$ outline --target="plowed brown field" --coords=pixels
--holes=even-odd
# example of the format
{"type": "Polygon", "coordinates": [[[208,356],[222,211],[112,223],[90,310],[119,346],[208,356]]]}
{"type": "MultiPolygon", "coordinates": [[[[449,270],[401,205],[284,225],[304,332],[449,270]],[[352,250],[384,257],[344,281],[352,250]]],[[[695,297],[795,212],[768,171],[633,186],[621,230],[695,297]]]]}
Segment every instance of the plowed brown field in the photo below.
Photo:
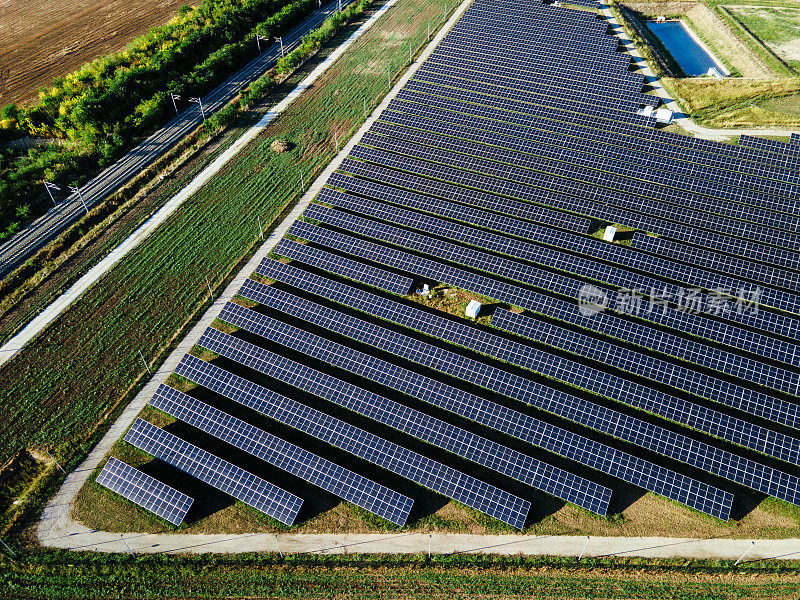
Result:
{"type": "Polygon", "coordinates": [[[108,52],[122,49],[134,38],[144,33],[152,26],[156,26],[169,20],[187,0],[0,0],[0,106],[13,102],[26,104],[37,98],[39,89],[48,86],[54,78],[74,70],[89,61],[108,52]]]}

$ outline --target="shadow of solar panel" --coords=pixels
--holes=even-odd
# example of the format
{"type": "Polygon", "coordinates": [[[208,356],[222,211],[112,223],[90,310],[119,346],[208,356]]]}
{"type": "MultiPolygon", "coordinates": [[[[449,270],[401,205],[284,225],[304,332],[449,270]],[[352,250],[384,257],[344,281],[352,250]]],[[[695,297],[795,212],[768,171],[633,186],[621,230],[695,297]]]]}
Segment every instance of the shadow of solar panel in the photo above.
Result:
{"type": "MultiPolygon", "coordinates": [[[[597,408],[565,393],[522,378],[488,365],[427,344],[387,345],[386,341],[380,340],[381,348],[429,367],[529,404],[544,406],[546,411],[562,413],[570,420],[587,423],[590,428],[611,430],[615,436],[624,434],[623,428],[616,428],[616,415],[610,421],[592,410],[597,408]]],[[[565,448],[556,452],[636,485],[722,518],[728,518],[732,498],[730,494],[645,461],[576,436],[572,450],[565,448]],[[581,450],[592,446],[592,451],[586,454],[581,450]]],[[[382,299],[307,273],[272,260],[263,260],[257,270],[260,274],[346,305],[419,330],[446,340],[451,337],[446,331],[431,331],[431,326],[414,324],[403,311],[407,308],[395,302],[381,303],[382,299]],[[380,310],[376,309],[374,303],[382,304],[380,310]]],[[[323,314],[305,311],[301,318],[320,326],[336,329],[336,325],[323,314]]],[[[364,327],[348,329],[346,335],[359,340],[364,327]]],[[[248,280],[239,293],[248,294],[259,285],[248,280]]],[[[538,436],[533,436],[530,441],[545,448],[538,436]]],[[[279,310],[294,310],[299,301],[295,300],[291,305],[279,310]]],[[[436,316],[424,314],[433,326],[436,316]]],[[[512,435],[520,436],[520,429],[514,428],[512,435]]],[[[447,320],[450,326],[457,327],[457,323],[447,320]]],[[[378,345],[378,339],[372,338],[371,343],[378,345]]]]}
{"type": "Polygon", "coordinates": [[[158,458],[287,525],[293,525],[302,503],[301,499],[254,475],[180,438],[141,419],[137,418],[123,439],[139,449],[158,458]]]}
{"type": "MultiPolygon", "coordinates": [[[[474,418],[479,404],[490,404],[477,397],[374,357],[344,346],[229,302],[223,309],[220,319],[275,342],[331,364],[421,400],[480,422],[488,422],[486,417],[474,418]]],[[[611,491],[605,487],[506,448],[504,452],[518,464],[511,476],[532,486],[601,515],[606,514],[611,491]]],[[[523,415],[516,415],[523,421],[523,415]]]]}
{"type": "Polygon", "coordinates": [[[434,491],[519,528],[523,528],[531,503],[472,477],[328,415],[299,403],[187,354],[176,369],[175,373],[258,412],[306,433],[434,491]]]}
{"type": "Polygon", "coordinates": [[[96,479],[97,483],[131,501],[152,513],[177,526],[182,523],[193,502],[192,498],[117,459],[112,457],[106,463],[96,479]]]}
{"type": "Polygon", "coordinates": [[[197,344],[203,347],[283,382],[318,396],[340,406],[446,450],[491,469],[530,484],[537,479],[537,469],[539,462],[503,446],[371,392],[214,329],[207,329],[197,344]]]}
{"type": "Polygon", "coordinates": [[[412,499],[385,487],[234,417],[174,389],[162,384],[149,403],[174,417],[271,464],[334,495],[401,526],[405,524],[413,503],[412,499]]]}
{"type": "MultiPolygon", "coordinates": [[[[567,395],[558,402],[552,400],[553,391],[508,373],[487,377],[489,383],[482,386],[530,403],[525,397],[525,389],[539,389],[540,400],[536,404],[546,410],[670,457],[794,503],[800,501],[797,479],[780,472],[662,428],[567,395]]],[[[443,318],[421,312],[393,301],[368,294],[363,305],[354,307],[417,329],[425,333],[556,378],[573,380],[575,374],[586,389],[593,389],[595,382],[581,375],[582,367],[575,364],[561,369],[559,357],[541,352],[443,318]]],[[[650,402],[648,409],[661,412],[672,407],[650,402]]],[[[351,306],[358,302],[355,297],[345,297],[336,300],[351,306]]],[[[602,389],[608,397],[619,398],[611,385],[602,389]]],[[[597,373],[599,383],[608,382],[612,375],[597,373]]],[[[711,428],[720,429],[718,424],[707,423],[711,428]]],[[[358,249],[364,249],[365,243],[359,240],[358,249]]],[[[392,254],[387,248],[381,251],[386,255],[392,254]]],[[[500,295],[489,295],[489,297],[503,299],[500,295]]],[[[476,289],[468,284],[465,289],[476,289]]],[[[694,418],[688,412],[686,418],[694,418]]],[[[654,389],[649,396],[657,394],[654,389]]]]}

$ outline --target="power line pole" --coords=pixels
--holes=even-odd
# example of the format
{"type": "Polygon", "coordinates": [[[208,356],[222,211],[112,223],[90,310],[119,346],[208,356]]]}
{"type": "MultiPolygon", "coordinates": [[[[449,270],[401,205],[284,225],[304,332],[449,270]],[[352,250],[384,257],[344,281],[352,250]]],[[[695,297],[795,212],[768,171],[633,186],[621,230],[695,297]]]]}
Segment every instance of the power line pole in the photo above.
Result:
{"type": "Polygon", "coordinates": [[[135,558],[135,556],[131,549],[127,543],[124,539],[124,534],[121,534],[121,539],[122,541],[125,545],[128,551],[133,558],[135,558]]]}
{"type": "Polygon", "coordinates": [[[15,559],[17,555],[14,552],[6,543],[6,542],[1,539],[0,538],[0,543],[2,543],[4,547],[8,550],[15,559]]]}
{"type": "Polygon", "coordinates": [[[148,374],[152,375],[152,374],[146,360],[145,359],[141,351],[141,349],[138,350],[138,351],[146,369],[148,372],[148,374]]]}
{"type": "Polygon", "coordinates": [[[51,190],[60,191],[60,187],[53,183],[43,180],[43,183],[51,200],[55,206],[58,206],[52,194],[51,190]]]}
{"type": "Polygon", "coordinates": [[[74,193],[77,193],[79,198],[80,199],[87,214],[89,213],[88,208],[83,197],[79,187],[72,186],[68,186],[69,190],[74,193]]]}
{"type": "Polygon", "coordinates": [[[282,59],[285,55],[283,41],[282,37],[277,37],[274,39],[280,43],[281,53],[281,54],[282,59]]]}
{"type": "Polygon", "coordinates": [[[176,100],[180,100],[182,98],[178,95],[170,92],[170,96],[172,100],[175,112],[176,112],[176,116],[179,116],[179,114],[176,103],[176,100]]]}
{"type": "Polygon", "coordinates": [[[66,472],[58,462],[50,453],[46,448],[45,451],[48,456],[57,466],[62,472],[64,475],[68,475],[67,474],[66,472]]]}
{"type": "Polygon", "coordinates": [[[202,117],[205,122],[206,119],[204,112],[204,108],[200,97],[194,97],[196,98],[191,98],[190,97],[189,102],[198,103],[200,107],[202,117]]]}
{"type": "Polygon", "coordinates": [[[206,274],[205,276],[205,279],[208,287],[211,298],[213,299],[213,292],[208,278],[206,274]]]}
{"type": "Polygon", "coordinates": [[[300,167],[300,173],[301,185],[301,189],[304,193],[305,190],[304,185],[304,180],[302,167],[300,167]]]}

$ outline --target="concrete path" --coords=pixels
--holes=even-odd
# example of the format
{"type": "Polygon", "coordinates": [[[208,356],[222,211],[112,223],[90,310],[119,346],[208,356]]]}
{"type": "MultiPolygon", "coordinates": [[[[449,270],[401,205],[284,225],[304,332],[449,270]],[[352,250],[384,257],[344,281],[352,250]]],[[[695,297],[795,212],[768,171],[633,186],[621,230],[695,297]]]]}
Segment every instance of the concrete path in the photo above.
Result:
{"type": "Polygon", "coordinates": [[[40,333],[74,303],[96,282],[150,235],[167,219],[193,194],[206,183],[227,163],[255,138],[298,97],[318,79],[349,47],[369,29],[376,20],[395,4],[398,0],[389,0],[326,59],[319,65],[280,102],[271,109],[251,128],[194,178],[190,183],[174,196],[159,210],[110,253],[92,268],[55,301],[46,308],[25,327],[0,348],[0,366],[12,358],[29,342],[40,333]]]}
{"type": "Polygon", "coordinates": [[[39,539],[45,545],[79,551],[90,551],[145,554],[176,554],[269,552],[289,554],[451,554],[547,555],[589,558],[618,557],[721,559],[746,562],[762,560],[795,560],[800,558],[800,539],[772,540],[751,540],[642,537],[614,537],[450,534],[444,533],[348,534],[265,534],[213,535],[114,533],[72,528],[54,531],[51,537],[39,539]]]}
{"type": "Polygon", "coordinates": [[[788,138],[794,132],[800,133],[798,130],[757,128],[758,129],[716,129],[704,127],[696,123],[683,113],[677,102],[672,99],[648,64],[646,60],[636,48],[634,43],[626,34],[622,26],[616,19],[608,5],[600,2],[600,9],[603,16],[607,18],[613,34],[619,37],[624,48],[632,57],[634,62],[641,70],[644,75],[645,83],[653,87],[656,93],[663,101],[668,109],[672,110],[674,114],[674,122],[685,130],[697,137],[714,141],[726,141],[733,137],[742,135],[761,136],[784,136],[788,138]]]}
{"type": "MultiPolygon", "coordinates": [[[[74,497],[109,450],[130,425],[141,410],[149,401],[157,388],[175,369],[183,356],[191,349],[202,334],[218,315],[226,303],[234,297],[236,293],[260,262],[277,244],[353,148],[377,118],[457,20],[471,1],[465,0],[462,4],[423,51],[418,59],[400,79],[347,144],[313,183],[294,208],[273,232],[187,335],[171,353],[150,380],[131,402],[90,454],[76,470],[69,474],[59,491],[46,506],[40,521],[38,531],[39,539],[43,544],[61,547],[71,547],[73,536],[90,534],[88,529],[70,520],[69,511],[74,497]]],[[[297,89],[306,89],[319,74],[316,69],[297,89]]],[[[372,24],[382,13],[378,12],[356,32],[354,36],[372,24]]],[[[391,0],[381,9],[386,10],[398,0],[391,0]]],[[[334,60],[342,53],[337,50],[328,60],[334,60]]],[[[105,539],[103,532],[93,532],[100,539],[105,539]]],[[[206,536],[189,536],[197,538],[199,545],[206,536]]],[[[268,114],[279,114],[275,108],[268,114]]],[[[256,132],[248,138],[255,138],[256,132]]]]}

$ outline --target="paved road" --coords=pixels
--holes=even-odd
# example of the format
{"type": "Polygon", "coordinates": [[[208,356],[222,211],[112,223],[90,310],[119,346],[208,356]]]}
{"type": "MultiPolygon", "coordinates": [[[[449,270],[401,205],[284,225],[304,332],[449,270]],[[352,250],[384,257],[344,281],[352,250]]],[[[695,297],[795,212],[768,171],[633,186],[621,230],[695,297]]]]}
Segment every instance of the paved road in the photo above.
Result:
{"type": "MultiPolygon", "coordinates": [[[[96,206],[174,146],[202,122],[200,106],[188,103],[185,96],[178,106],[186,106],[185,110],[83,186],[80,191],[89,208],[96,206]]],[[[72,194],[0,246],[0,279],[17,268],[81,217],[86,212],[77,194],[72,194]]],[[[280,44],[274,42],[257,57],[202,99],[206,117],[229,102],[240,90],[274,66],[281,54],[280,44]]],[[[284,49],[287,53],[298,44],[303,35],[315,28],[325,19],[338,9],[338,0],[332,0],[284,36],[284,49]]],[[[343,7],[353,0],[342,0],[343,7]]]]}

